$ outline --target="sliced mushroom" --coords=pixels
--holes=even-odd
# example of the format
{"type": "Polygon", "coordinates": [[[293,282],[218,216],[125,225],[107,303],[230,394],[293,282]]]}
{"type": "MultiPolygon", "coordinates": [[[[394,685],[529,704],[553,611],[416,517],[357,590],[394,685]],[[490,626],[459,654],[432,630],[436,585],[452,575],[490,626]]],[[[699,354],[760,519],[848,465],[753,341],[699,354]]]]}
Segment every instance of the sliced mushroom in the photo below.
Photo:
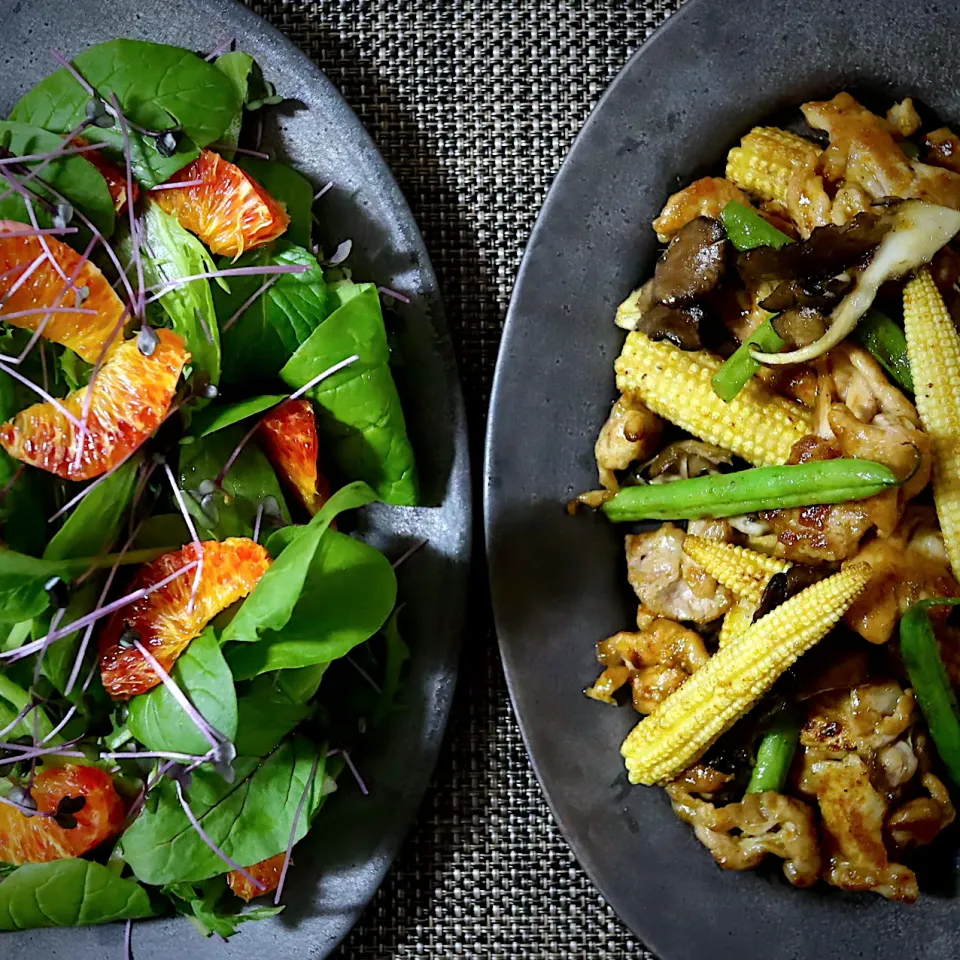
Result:
{"type": "Polygon", "coordinates": [[[797,348],[804,347],[820,339],[825,333],[827,328],[824,316],[819,310],[811,307],[800,307],[786,310],[772,318],[771,323],[774,329],[790,348],[797,348]]]}
{"type": "Polygon", "coordinates": [[[724,273],[729,243],[723,226],[719,220],[699,216],[684,226],[671,242],[655,270],[653,293],[657,301],[670,307],[690,303],[703,297],[717,286],[724,273]]]}
{"type": "Polygon", "coordinates": [[[827,280],[809,278],[783,281],[765,298],[759,303],[762,308],[772,312],[776,312],[805,307],[821,308],[832,307],[848,291],[854,279],[845,273],[837,277],[827,280]]]}
{"type": "Polygon", "coordinates": [[[658,303],[639,320],[636,329],[654,341],[667,340],[682,350],[696,350],[701,348],[700,324],[705,315],[704,311],[699,305],[691,305],[673,308],[658,303]]]}

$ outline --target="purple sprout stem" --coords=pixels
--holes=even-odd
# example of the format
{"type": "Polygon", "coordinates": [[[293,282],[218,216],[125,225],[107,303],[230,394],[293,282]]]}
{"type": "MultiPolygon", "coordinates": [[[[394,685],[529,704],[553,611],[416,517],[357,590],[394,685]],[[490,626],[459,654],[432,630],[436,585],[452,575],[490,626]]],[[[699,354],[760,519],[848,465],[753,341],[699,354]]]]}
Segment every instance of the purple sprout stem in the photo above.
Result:
{"type": "Polygon", "coordinates": [[[252,305],[253,303],[276,283],[279,277],[273,276],[261,285],[234,313],[221,327],[221,333],[225,333],[252,305]]]}
{"type": "Polygon", "coordinates": [[[188,762],[205,761],[207,757],[200,757],[196,755],[169,751],[132,751],[128,752],[100,752],[100,758],[107,760],[130,759],[165,759],[177,762],[188,762]]]}
{"type": "Polygon", "coordinates": [[[345,368],[360,359],[359,355],[355,354],[345,359],[340,361],[316,376],[292,393],[287,399],[292,400],[297,399],[325,379],[345,368]]]}
{"type": "Polygon", "coordinates": [[[263,151],[239,147],[232,144],[228,144],[220,142],[210,143],[210,148],[214,150],[232,151],[232,152],[253,157],[264,160],[272,160],[271,155],[263,151]]]}
{"type": "Polygon", "coordinates": [[[261,528],[261,524],[264,510],[264,506],[262,502],[258,504],[253,533],[253,539],[254,543],[258,543],[261,528]]]}
{"type": "Polygon", "coordinates": [[[248,871],[237,863],[218,847],[206,832],[192,810],[184,794],[183,789],[179,781],[174,781],[179,801],[191,825],[203,842],[225,863],[232,869],[236,871],[261,891],[266,889],[265,885],[257,879],[248,871]]]}
{"type": "Polygon", "coordinates": [[[204,58],[207,62],[211,62],[215,60],[221,55],[229,50],[231,46],[234,42],[235,38],[231,37],[223,41],[219,44],[204,58]]]}
{"type": "Polygon", "coordinates": [[[155,284],[145,288],[154,295],[147,299],[147,303],[153,302],[171,290],[185,285],[196,280],[215,279],[219,277],[279,274],[298,274],[306,272],[311,268],[305,264],[276,264],[272,265],[227,268],[222,270],[208,271],[155,284]]]}
{"type": "Polygon", "coordinates": [[[76,69],[57,49],[53,48],[50,52],[52,57],[57,61],[60,66],[66,69],[91,97],[97,97],[98,95],[95,89],[89,83],[76,69]]]}
{"type": "Polygon", "coordinates": [[[214,481],[216,487],[221,487],[225,478],[229,473],[243,450],[260,426],[263,418],[259,418],[255,420],[254,424],[240,440],[228,458],[228,459],[214,481]]]}
{"type": "Polygon", "coordinates": [[[422,540],[412,546],[408,549],[396,560],[391,564],[392,568],[396,570],[425,546],[429,542],[426,540],[422,540]]]}
{"type": "Polygon", "coordinates": [[[31,316],[60,313],[87,315],[96,315],[97,311],[89,308],[71,307],[36,307],[34,308],[11,312],[12,313],[0,313],[0,320],[7,321],[31,316]]]}
{"type": "Polygon", "coordinates": [[[5,363],[0,357],[0,368],[16,380],[30,389],[47,402],[78,429],[85,430],[83,424],[55,398],[42,388],[18,372],[10,363],[5,363]]]}
{"type": "Polygon", "coordinates": [[[360,664],[356,662],[350,654],[346,654],[345,658],[362,678],[372,687],[376,693],[381,694],[382,690],[378,683],[372,677],[360,664]]]}
{"type": "MultiPolygon", "coordinates": [[[[71,146],[67,149],[58,150],[50,153],[32,154],[0,158],[0,166],[46,161],[52,158],[63,157],[97,151],[102,148],[102,144],[93,143],[81,146],[71,146]]],[[[77,232],[74,227],[73,232],[77,232]]]]}
{"type": "Polygon", "coordinates": [[[181,490],[168,463],[164,462],[163,466],[177,503],[193,542],[198,558],[198,565],[191,591],[188,607],[188,613],[193,611],[203,572],[204,551],[193,520],[188,510],[181,490]]]}
{"type": "MultiPolygon", "coordinates": [[[[31,691],[35,691],[40,679],[43,661],[51,641],[49,638],[55,634],[57,629],[62,621],[66,612],[66,607],[60,607],[54,614],[51,620],[50,628],[47,634],[47,642],[39,650],[33,676],[31,691]]],[[[39,711],[34,713],[34,743],[38,738],[38,731],[39,711]]]]}
{"type": "Polygon", "coordinates": [[[155,192],[203,185],[207,182],[200,178],[189,180],[168,182],[159,184],[149,188],[148,192],[155,192]]]}
{"type": "Polygon", "coordinates": [[[54,816],[54,813],[39,811],[18,803],[5,797],[0,796],[0,804],[9,806],[17,810],[27,817],[37,817],[50,818],[54,816]]]}
{"type": "Polygon", "coordinates": [[[368,797],[369,791],[367,787],[347,750],[342,750],[341,752],[345,762],[355,779],[363,795],[368,797]]]}
{"type": "MultiPolygon", "coordinates": [[[[28,760],[33,760],[41,757],[53,755],[70,758],[85,758],[86,754],[81,751],[70,751],[57,747],[51,748],[40,748],[29,750],[28,751],[6,759],[0,759],[0,766],[10,765],[28,760]]],[[[0,745],[0,749],[7,749],[7,745],[0,745]]]]}
{"type": "Polygon", "coordinates": [[[303,810],[315,779],[319,763],[319,754],[314,758],[308,778],[297,808],[295,814],[274,900],[275,907],[280,904],[285,883],[286,876],[291,862],[296,833],[303,810]]]}
{"type": "Polygon", "coordinates": [[[124,938],[124,960],[133,960],[132,943],[132,936],[133,920],[128,918],[125,925],[124,938]]]}
{"type": "Polygon", "coordinates": [[[333,180],[329,181],[314,195],[313,200],[315,202],[322,198],[323,196],[333,188],[334,185],[333,180]]]}
{"type": "Polygon", "coordinates": [[[137,219],[134,209],[133,196],[133,180],[130,137],[126,119],[123,115],[119,101],[115,93],[110,93],[110,99],[116,113],[122,136],[126,178],[126,186],[128,201],[127,206],[129,223],[132,243],[133,259],[136,265],[137,281],[137,297],[135,307],[135,316],[141,317],[145,309],[145,297],[143,264],[140,252],[140,233],[137,228],[137,219]]]}
{"type": "Polygon", "coordinates": [[[0,300],[0,307],[15,294],[47,259],[46,253],[42,253],[35,258],[25,269],[0,300]]]}
{"type": "Polygon", "coordinates": [[[39,701],[34,700],[22,709],[13,720],[0,730],[0,738],[6,735],[20,723],[33,711],[38,709],[40,705],[39,701]]]}
{"type": "MultiPolygon", "coordinates": [[[[141,641],[139,639],[134,641],[135,646],[151,668],[211,746],[216,749],[222,743],[227,739],[208,722],[190,701],[173,679],[141,641]]],[[[187,759],[194,760],[198,759],[193,756],[187,759]]]]}
{"type": "MultiPolygon", "coordinates": [[[[77,711],[79,705],[73,703],[61,720],[40,742],[41,745],[52,739],[62,730],[77,711]]],[[[86,693],[96,671],[98,665],[95,660],[81,688],[81,693],[86,693]]]]}

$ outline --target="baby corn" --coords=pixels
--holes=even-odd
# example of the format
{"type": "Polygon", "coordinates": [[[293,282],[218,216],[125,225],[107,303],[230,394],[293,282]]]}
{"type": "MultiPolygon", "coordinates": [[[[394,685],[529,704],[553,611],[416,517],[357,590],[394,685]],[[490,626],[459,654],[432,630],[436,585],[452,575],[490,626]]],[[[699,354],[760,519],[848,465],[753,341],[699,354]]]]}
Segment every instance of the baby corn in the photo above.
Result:
{"type": "Polygon", "coordinates": [[[623,351],[615,364],[619,391],[635,393],[651,410],[704,441],[723,447],[755,465],[780,465],[787,461],[796,442],[813,431],[812,413],[802,406],[775,393],[756,378],[752,378],[731,402],[723,402],[712,389],[711,380],[721,365],[720,359],[706,351],[684,351],[665,341],[654,342],[638,331],[628,334],[623,351]]]}
{"type": "Polygon", "coordinates": [[[720,648],[749,627],[768,583],[775,574],[788,571],[791,566],[789,562],[762,554],[744,547],[708,539],[688,534],[683,543],[683,550],[704,569],[708,574],[733,593],[735,602],[725,614],[718,639],[720,648]]]}
{"type": "Polygon", "coordinates": [[[631,731],[621,748],[631,782],[650,785],[673,778],[695,761],[769,690],[780,675],[833,628],[865,586],[871,575],[871,566],[859,562],[805,589],[753,624],[733,643],[723,648],[631,731]]]}
{"type": "Polygon", "coordinates": [[[788,187],[790,179],[796,169],[814,162],[819,155],[820,149],[815,143],[793,133],[775,127],[754,127],[741,141],[739,146],[728,151],[726,167],[726,178],[751,195],[786,212],[788,187]]]}
{"type": "Polygon", "coordinates": [[[955,577],[960,575],[960,340],[952,319],[928,270],[923,270],[904,289],[904,324],[909,362],[915,387],[916,406],[924,428],[930,438],[933,455],[933,489],[937,512],[947,551],[955,577]]]}

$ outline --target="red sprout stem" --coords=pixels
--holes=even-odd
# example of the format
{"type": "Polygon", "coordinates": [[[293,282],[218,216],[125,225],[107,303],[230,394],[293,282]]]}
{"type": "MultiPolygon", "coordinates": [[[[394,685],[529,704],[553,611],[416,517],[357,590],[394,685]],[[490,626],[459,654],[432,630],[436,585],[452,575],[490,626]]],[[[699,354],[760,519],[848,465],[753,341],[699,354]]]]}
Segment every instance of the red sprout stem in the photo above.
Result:
{"type": "Polygon", "coordinates": [[[300,819],[308,797],[311,791],[316,776],[320,758],[319,754],[315,756],[293,820],[291,831],[274,899],[275,907],[280,904],[287,874],[291,861],[293,848],[300,819]]]}
{"type": "Polygon", "coordinates": [[[221,333],[224,333],[233,326],[236,321],[248,310],[257,299],[264,294],[276,283],[279,278],[278,276],[272,276],[265,282],[247,299],[221,327],[221,333]]]}
{"type": "Polygon", "coordinates": [[[233,870],[237,871],[257,889],[262,891],[266,889],[265,885],[244,868],[237,863],[218,847],[203,828],[186,799],[181,784],[178,779],[175,784],[179,801],[191,825],[203,842],[225,863],[233,870]]]}

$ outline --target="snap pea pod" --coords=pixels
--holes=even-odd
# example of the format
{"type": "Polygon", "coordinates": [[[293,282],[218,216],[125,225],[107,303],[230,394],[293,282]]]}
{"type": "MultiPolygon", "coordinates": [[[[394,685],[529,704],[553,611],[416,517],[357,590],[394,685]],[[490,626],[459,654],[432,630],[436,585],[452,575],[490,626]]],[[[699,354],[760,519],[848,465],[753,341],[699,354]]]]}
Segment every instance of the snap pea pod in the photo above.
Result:
{"type": "Polygon", "coordinates": [[[728,403],[736,397],[746,384],[760,370],[761,364],[751,356],[751,348],[755,347],[766,353],[779,351],[785,344],[784,340],[779,336],[768,319],[761,324],[720,367],[711,380],[711,385],[715,394],[722,400],[728,403]]]}
{"type": "Polygon", "coordinates": [[[651,519],[691,519],[728,517],[764,510],[836,503],[867,498],[899,484],[898,479],[887,466],[871,461],[858,459],[836,459],[792,465],[757,467],[733,473],[705,476],[666,483],[625,487],[602,507],[608,518],[615,522],[629,522],[651,519]]]}
{"type": "Polygon", "coordinates": [[[937,750],[955,784],[960,785],[960,712],[955,694],[943,663],[928,612],[931,607],[942,605],[954,606],[960,604],[960,598],[920,600],[903,615],[900,624],[900,640],[901,656],[919,705],[937,750]]]}
{"type": "Polygon", "coordinates": [[[780,713],[767,729],[757,750],[757,758],[745,793],[757,793],[769,791],[781,792],[785,784],[799,740],[800,731],[802,724],[800,713],[793,708],[780,713]]]}
{"type": "Polygon", "coordinates": [[[753,209],[737,201],[731,201],[726,204],[721,213],[721,219],[731,242],[738,251],[744,251],[763,246],[769,246],[778,249],[789,243],[793,242],[791,238],[775,227],[753,209]]]}
{"type": "Polygon", "coordinates": [[[900,387],[911,394],[915,392],[904,331],[889,317],[878,310],[872,309],[859,321],[855,333],[857,339],[878,361],[900,387]]]}

